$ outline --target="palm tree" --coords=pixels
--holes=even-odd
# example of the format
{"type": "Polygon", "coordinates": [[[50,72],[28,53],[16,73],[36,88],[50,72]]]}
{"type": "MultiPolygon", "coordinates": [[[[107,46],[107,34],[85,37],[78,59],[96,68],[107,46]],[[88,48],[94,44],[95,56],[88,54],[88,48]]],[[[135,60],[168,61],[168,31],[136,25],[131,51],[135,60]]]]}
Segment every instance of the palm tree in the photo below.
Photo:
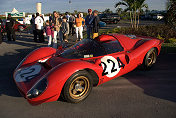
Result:
{"type": "Polygon", "coordinates": [[[106,10],[102,12],[104,13],[112,13],[112,11],[108,8],[106,9],[104,9],[106,10]]]}
{"type": "Polygon", "coordinates": [[[139,17],[142,10],[144,8],[148,9],[148,5],[144,3],[146,1],[144,0],[137,0],[136,3],[136,8],[138,11],[138,22],[137,27],[138,29],[139,21],[139,17]]]}
{"type": "Polygon", "coordinates": [[[117,8],[116,12],[119,14],[121,14],[123,9],[119,7],[120,8],[117,8]]]}
{"type": "Polygon", "coordinates": [[[142,9],[142,8],[146,7],[144,8],[148,8],[148,5],[144,3],[146,1],[144,0],[122,0],[122,1],[115,4],[115,8],[120,6],[121,5],[127,6],[126,7],[125,11],[124,9],[125,12],[129,11],[130,12],[130,16],[132,28],[138,28],[139,22],[139,16],[142,9]],[[138,12],[138,26],[137,23],[137,10],[138,12]]]}
{"type": "Polygon", "coordinates": [[[168,0],[168,1],[167,5],[168,3],[167,8],[167,21],[169,24],[170,25],[174,28],[176,29],[176,0],[168,0]]]}
{"type": "Polygon", "coordinates": [[[122,0],[122,1],[115,4],[115,8],[119,7],[121,5],[126,6],[126,9],[123,11],[125,12],[129,11],[130,13],[131,25],[133,29],[133,20],[132,15],[134,3],[135,0],[122,0]]]}

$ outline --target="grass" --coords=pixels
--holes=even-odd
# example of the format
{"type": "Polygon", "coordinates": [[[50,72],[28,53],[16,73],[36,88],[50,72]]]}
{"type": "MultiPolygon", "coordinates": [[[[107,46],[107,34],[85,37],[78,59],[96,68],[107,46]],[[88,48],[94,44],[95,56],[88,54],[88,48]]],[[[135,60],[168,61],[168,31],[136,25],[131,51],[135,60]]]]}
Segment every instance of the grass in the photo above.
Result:
{"type": "Polygon", "coordinates": [[[176,43],[164,43],[162,44],[161,53],[165,54],[166,53],[176,53],[176,43]]]}

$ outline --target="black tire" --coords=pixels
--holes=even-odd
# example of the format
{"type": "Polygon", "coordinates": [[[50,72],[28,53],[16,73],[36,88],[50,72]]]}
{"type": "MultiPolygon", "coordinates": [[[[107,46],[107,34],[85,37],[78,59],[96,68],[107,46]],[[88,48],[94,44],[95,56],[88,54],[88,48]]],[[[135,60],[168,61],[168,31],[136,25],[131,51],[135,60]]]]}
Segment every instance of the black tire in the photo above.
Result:
{"type": "Polygon", "coordinates": [[[152,48],[153,49],[150,49],[147,53],[144,58],[143,63],[141,66],[143,70],[150,70],[153,65],[156,61],[157,57],[157,53],[156,49],[152,48]]]}
{"type": "Polygon", "coordinates": [[[74,103],[78,103],[82,101],[87,98],[91,91],[93,86],[91,78],[91,75],[86,71],[82,70],[80,71],[79,71],[72,75],[66,82],[64,86],[62,91],[62,95],[63,99],[67,101],[67,102],[74,103]]]}

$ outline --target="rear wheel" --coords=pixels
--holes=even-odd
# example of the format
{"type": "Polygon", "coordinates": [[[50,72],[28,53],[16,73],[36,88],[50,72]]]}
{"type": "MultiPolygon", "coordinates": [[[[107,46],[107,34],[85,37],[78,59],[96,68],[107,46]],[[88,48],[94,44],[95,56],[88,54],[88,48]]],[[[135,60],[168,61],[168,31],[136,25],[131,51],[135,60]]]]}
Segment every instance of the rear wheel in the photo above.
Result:
{"type": "Polygon", "coordinates": [[[76,103],[83,101],[90,93],[92,89],[92,84],[91,77],[87,71],[80,71],[74,74],[68,79],[63,88],[62,95],[63,97],[67,102],[76,103]]]}
{"type": "Polygon", "coordinates": [[[142,69],[147,70],[151,69],[152,65],[156,62],[157,55],[157,51],[153,48],[149,50],[145,56],[144,61],[143,59],[142,69]]]}

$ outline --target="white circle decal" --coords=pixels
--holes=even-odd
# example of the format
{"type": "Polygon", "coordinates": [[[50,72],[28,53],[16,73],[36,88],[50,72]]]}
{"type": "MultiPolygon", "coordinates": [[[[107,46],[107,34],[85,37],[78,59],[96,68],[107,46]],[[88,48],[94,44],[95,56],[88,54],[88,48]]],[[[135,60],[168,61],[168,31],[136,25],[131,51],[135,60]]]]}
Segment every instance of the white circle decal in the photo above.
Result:
{"type": "Polygon", "coordinates": [[[16,74],[15,78],[16,82],[25,82],[30,80],[38,75],[41,70],[41,66],[39,65],[35,65],[25,68],[23,68],[17,71],[16,74]]]}
{"type": "Polygon", "coordinates": [[[104,56],[106,57],[101,58],[101,66],[103,67],[103,71],[102,76],[106,75],[108,77],[113,77],[118,74],[121,68],[119,66],[117,59],[113,58],[115,57],[109,56],[104,56]]]}

